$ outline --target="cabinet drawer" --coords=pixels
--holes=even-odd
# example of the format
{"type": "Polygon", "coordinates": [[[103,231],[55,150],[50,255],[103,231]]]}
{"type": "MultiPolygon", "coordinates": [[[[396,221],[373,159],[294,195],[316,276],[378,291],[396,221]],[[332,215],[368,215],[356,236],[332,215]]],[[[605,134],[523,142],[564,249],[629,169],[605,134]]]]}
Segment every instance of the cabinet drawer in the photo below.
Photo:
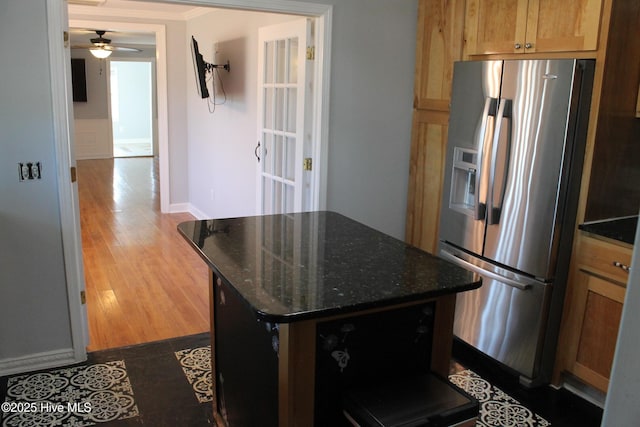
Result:
{"type": "Polygon", "coordinates": [[[633,250],[595,239],[583,237],[580,243],[579,261],[580,269],[588,271],[623,284],[628,282],[629,272],[622,267],[630,267],[632,251],[633,250]]]}

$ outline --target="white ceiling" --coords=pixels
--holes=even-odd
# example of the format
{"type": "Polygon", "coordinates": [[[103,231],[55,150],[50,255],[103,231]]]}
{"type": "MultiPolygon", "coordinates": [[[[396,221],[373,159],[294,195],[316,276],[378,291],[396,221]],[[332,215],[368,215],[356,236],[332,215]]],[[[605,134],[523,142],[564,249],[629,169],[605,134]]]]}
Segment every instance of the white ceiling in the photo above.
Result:
{"type": "MultiPolygon", "coordinates": [[[[113,45],[146,45],[148,46],[155,45],[155,33],[125,32],[112,32],[107,28],[100,28],[98,29],[107,31],[103,36],[104,38],[111,39],[113,45]]],[[[71,46],[86,45],[91,44],[90,39],[98,37],[94,29],[69,28],[71,46]]]]}
{"type": "MultiPolygon", "coordinates": [[[[187,5],[155,2],[151,1],[117,0],[69,0],[69,15],[88,15],[104,17],[136,17],[152,19],[186,20],[204,13],[209,12],[213,9],[187,5]]],[[[97,37],[95,30],[104,30],[108,32],[102,37],[111,39],[113,45],[155,45],[155,35],[151,33],[127,32],[113,32],[106,28],[70,28],[70,41],[72,46],[91,44],[89,39],[97,37]]]]}

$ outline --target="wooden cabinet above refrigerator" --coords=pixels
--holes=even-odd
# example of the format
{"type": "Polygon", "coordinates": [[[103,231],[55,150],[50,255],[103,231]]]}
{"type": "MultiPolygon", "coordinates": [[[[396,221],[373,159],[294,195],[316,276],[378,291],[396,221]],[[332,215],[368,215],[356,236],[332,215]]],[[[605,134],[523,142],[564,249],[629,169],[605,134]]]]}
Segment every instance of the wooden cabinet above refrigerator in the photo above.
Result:
{"type": "Polygon", "coordinates": [[[560,2],[555,0],[467,0],[465,32],[467,44],[466,54],[471,55],[498,54],[524,54],[528,53],[594,51],[598,45],[598,33],[603,0],[564,0],[560,2]]]}

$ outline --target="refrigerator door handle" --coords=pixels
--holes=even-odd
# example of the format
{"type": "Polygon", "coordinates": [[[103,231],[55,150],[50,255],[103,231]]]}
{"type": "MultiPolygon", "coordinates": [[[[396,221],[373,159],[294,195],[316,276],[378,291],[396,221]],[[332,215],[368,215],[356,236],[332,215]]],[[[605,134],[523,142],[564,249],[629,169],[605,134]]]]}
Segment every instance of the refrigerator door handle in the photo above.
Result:
{"type": "Polygon", "coordinates": [[[504,197],[509,167],[509,158],[511,146],[511,141],[512,107],[513,101],[509,99],[502,99],[499,106],[496,121],[496,127],[492,147],[492,154],[490,172],[490,188],[487,203],[487,224],[499,224],[504,197]],[[507,142],[506,143],[502,175],[501,177],[496,177],[499,154],[501,147],[500,143],[503,127],[503,122],[508,120],[508,127],[506,133],[507,142]],[[501,179],[499,199],[498,203],[494,205],[497,179],[501,179]]]}
{"type": "Polygon", "coordinates": [[[492,279],[521,290],[529,290],[533,285],[526,283],[522,283],[490,271],[486,270],[458,257],[458,256],[443,250],[441,250],[440,254],[443,258],[482,276],[492,279]]]}
{"type": "Polygon", "coordinates": [[[474,209],[474,215],[476,220],[483,220],[485,217],[487,199],[483,203],[480,199],[480,191],[477,190],[481,188],[483,156],[486,139],[487,124],[490,116],[495,117],[498,103],[498,98],[487,97],[485,100],[485,105],[483,111],[481,124],[478,135],[479,135],[479,139],[476,162],[475,184],[474,209]]]}

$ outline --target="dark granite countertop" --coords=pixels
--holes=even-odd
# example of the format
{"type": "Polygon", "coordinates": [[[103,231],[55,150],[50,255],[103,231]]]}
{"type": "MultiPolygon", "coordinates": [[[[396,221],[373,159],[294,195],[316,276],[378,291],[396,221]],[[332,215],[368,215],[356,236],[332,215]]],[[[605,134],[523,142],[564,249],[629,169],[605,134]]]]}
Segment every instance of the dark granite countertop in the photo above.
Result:
{"type": "Polygon", "coordinates": [[[321,317],[430,298],[477,288],[481,282],[475,282],[471,273],[450,263],[339,214],[331,212],[312,212],[295,214],[248,217],[231,219],[191,221],[180,224],[177,228],[216,274],[230,284],[255,311],[258,318],[268,321],[285,322],[321,317]]]}
{"type": "Polygon", "coordinates": [[[579,225],[579,229],[589,233],[633,245],[638,221],[638,216],[630,216],[632,217],[616,218],[607,220],[588,222],[579,225]]]}

